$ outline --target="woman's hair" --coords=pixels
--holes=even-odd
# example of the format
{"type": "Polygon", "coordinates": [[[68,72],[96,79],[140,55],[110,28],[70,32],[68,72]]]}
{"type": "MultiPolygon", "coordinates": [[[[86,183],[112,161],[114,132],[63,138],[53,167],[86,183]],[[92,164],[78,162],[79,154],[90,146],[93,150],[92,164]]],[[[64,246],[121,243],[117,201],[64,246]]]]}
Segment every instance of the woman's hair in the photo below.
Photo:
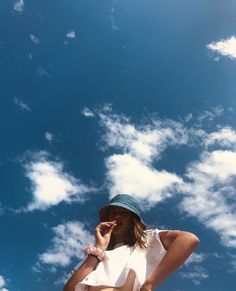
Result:
{"type": "Polygon", "coordinates": [[[135,217],[134,218],[134,234],[135,242],[133,243],[137,243],[140,248],[143,249],[147,247],[148,243],[148,236],[146,232],[145,231],[147,228],[145,224],[140,221],[140,220],[135,217]]]}
{"type": "MultiPolygon", "coordinates": [[[[125,244],[132,246],[136,244],[142,249],[146,248],[148,245],[148,235],[145,231],[147,228],[145,224],[141,221],[140,220],[138,216],[134,214],[132,214],[133,220],[133,222],[129,232],[125,241],[125,244]]],[[[114,238],[111,234],[111,238],[108,246],[108,250],[114,249],[113,248],[115,244],[114,238]]]]}

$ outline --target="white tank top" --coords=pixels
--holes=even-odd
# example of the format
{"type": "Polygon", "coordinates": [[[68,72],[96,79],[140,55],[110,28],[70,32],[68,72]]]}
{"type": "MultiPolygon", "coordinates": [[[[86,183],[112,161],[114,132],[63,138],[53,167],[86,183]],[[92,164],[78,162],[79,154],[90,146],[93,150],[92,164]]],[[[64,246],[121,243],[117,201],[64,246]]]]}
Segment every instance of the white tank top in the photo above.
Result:
{"type": "Polygon", "coordinates": [[[119,288],[123,286],[126,280],[128,274],[130,270],[134,271],[136,275],[133,291],[141,290],[140,288],[148,276],[160,262],[165,254],[166,251],[160,239],[159,232],[159,229],[153,230],[147,230],[146,232],[149,238],[149,242],[148,247],[143,250],[136,246],[131,247],[126,245],[120,246],[112,250],[105,251],[107,258],[103,261],[99,263],[94,271],[84,278],[84,280],[77,284],[74,291],[83,291],[87,290],[87,285],[94,286],[100,286],[100,285],[112,287],[119,288]]]}

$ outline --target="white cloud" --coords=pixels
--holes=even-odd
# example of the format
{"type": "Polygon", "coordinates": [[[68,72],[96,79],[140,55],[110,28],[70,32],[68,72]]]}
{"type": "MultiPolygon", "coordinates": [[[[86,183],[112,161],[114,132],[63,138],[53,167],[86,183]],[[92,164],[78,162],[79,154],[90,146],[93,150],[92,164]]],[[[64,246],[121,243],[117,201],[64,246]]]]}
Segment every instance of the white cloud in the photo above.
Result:
{"type": "Polygon", "coordinates": [[[70,39],[76,38],[76,35],[74,30],[69,30],[71,31],[68,31],[66,35],[67,37],[68,38],[72,38],[70,39]]]}
{"type": "Polygon", "coordinates": [[[206,258],[206,255],[202,253],[192,253],[190,257],[186,260],[184,264],[186,265],[199,263],[203,262],[206,258]]]}
{"type": "Polygon", "coordinates": [[[95,115],[93,111],[86,107],[84,107],[81,112],[83,116],[84,115],[86,117],[94,117],[95,115]]]}
{"type": "Polygon", "coordinates": [[[86,230],[84,225],[79,222],[71,221],[64,224],[61,224],[53,228],[54,236],[52,240],[52,244],[47,251],[40,255],[39,259],[41,263],[51,265],[55,268],[58,267],[63,267],[68,266],[71,262],[74,257],[80,261],[84,258],[83,250],[86,245],[94,243],[94,236],[92,235],[86,230]]]}
{"type": "Polygon", "coordinates": [[[157,203],[171,196],[176,189],[176,185],[181,184],[182,180],[177,175],[164,171],[158,171],[151,167],[146,165],[139,160],[132,156],[127,154],[121,155],[114,155],[109,157],[106,162],[106,166],[108,170],[107,176],[109,189],[112,196],[117,193],[130,193],[136,196],[137,200],[143,200],[142,205],[143,208],[148,208],[153,206],[157,203]]]}
{"type": "Polygon", "coordinates": [[[204,152],[201,156],[199,161],[195,162],[188,166],[186,175],[190,182],[185,184],[183,188],[180,184],[180,192],[187,194],[180,205],[180,206],[184,211],[196,217],[207,227],[217,232],[219,235],[223,244],[228,247],[236,247],[236,215],[235,211],[236,199],[235,193],[236,171],[236,152],[217,150],[219,151],[208,152],[204,152]]]}
{"type": "Polygon", "coordinates": [[[2,275],[0,275],[0,291],[8,291],[8,290],[6,287],[5,289],[6,285],[6,281],[2,275]]]}
{"type": "Polygon", "coordinates": [[[13,98],[14,103],[18,106],[21,111],[31,111],[30,107],[25,103],[23,101],[16,97],[13,98]]]}
{"type": "Polygon", "coordinates": [[[31,161],[25,164],[26,175],[30,180],[32,184],[33,200],[27,207],[24,211],[32,211],[36,209],[45,210],[50,207],[54,206],[64,201],[68,203],[75,201],[84,201],[83,195],[88,192],[96,190],[85,185],[79,180],[68,174],[63,170],[63,163],[50,160],[49,155],[45,152],[40,152],[35,154],[34,154],[31,161]]]}
{"type": "Polygon", "coordinates": [[[49,141],[50,143],[53,139],[53,134],[49,132],[46,132],[45,135],[45,139],[49,141]]]}
{"type": "Polygon", "coordinates": [[[208,121],[212,121],[217,117],[221,116],[224,112],[224,107],[222,105],[218,105],[218,106],[212,108],[212,110],[206,110],[202,113],[199,115],[198,120],[199,122],[208,121]]]}
{"type": "Polygon", "coordinates": [[[223,127],[225,128],[221,128],[219,131],[209,134],[207,139],[205,141],[205,145],[208,146],[213,145],[217,145],[226,148],[236,149],[236,131],[229,127],[223,127]]]}
{"type": "Polygon", "coordinates": [[[224,56],[228,56],[229,58],[234,59],[236,58],[236,38],[233,36],[227,39],[223,39],[217,42],[213,42],[207,45],[207,48],[216,52],[224,56]]]}
{"type": "Polygon", "coordinates": [[[33,42],[36,44],[39,44],[40,42],[40,40],[35,36],[31,34],[30,37],[30,38],[32,41],[33,42]]]}
{"type": "Polygon", "coordinates": [[[205,269],[199,266],[195,266],[193,270],[193,271],[186,272],[182,272],[181,271],[180,276],[185,279],[189,279],[196,285],[201,285],[202,281],[210,277],[209,276],[209,275],[205,269]]]}
{"type": "Polygon", "coordinates": [[[167,147],[175,145],[186,144],[188,140],[187,133],[181,124],[170,120],[164,121],[156,119],[152,119],[149,124],[137,126],[131,123],[129,119],[124,116],[120,116],[107,112],[101,112],[99,114],[102,126],[105,128],[105,133],[104,140],[109,147],[118,148],[124,153],[127,153],[144,162],[149,163],[160,157],[160,155],[167,147]]]}
{"type": "Polygon", "coordinates": [[[24,6],[24,1],[23,0],[19,0],[15,2],[14,5],[14,10],[18,12],[23,12],[24,6]]]}

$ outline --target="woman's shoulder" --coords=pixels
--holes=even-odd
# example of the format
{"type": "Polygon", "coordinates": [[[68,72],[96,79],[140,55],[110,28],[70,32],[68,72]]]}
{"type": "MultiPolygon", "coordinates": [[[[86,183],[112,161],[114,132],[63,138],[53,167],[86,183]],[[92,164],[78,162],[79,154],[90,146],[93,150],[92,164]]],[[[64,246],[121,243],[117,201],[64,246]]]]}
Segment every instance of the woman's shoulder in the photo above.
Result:
{"type": "Polygon", "coordinates": [[[161,242],[160,232],[161,234],[161,232],[165,232],[169,230],[164,229],[152,228],[154,229],[149,229],[145,230],[146,235],[147,233],[148,241],[150,242],[154,240],[156,241],[156,240],[161,242]]]}
{"type": "Polygon", "coordinates": [[[150,229],[145,230],[145,233],[148,234],[156,234],[162,232],[168,231],[169,230],[156,228],[152,228],[150,229]]]}
{"type": "Polygon", "coordinates": [[[158,229],[158,228],[153,228],[145,230],[145,233],[148,235],[153,235],[160,232],[161,231],[163,231],[158,229]]]}
{"type": "Polygon", "coordinates": [[[166,229],[164,230],[156,228],[152,229],[149,229],[145,231],[148,237],[148,246],[154,248],[158,248],[158,250],[162,253],[166,251],[162,242],[160,235],[161,232],[167,231],[166,229]]]}
{"type": "Polygon", "coordinates": [[[159,230],[156,228],[154,229],[149,229],[145,230],[146,237],[147,241],[147,244],[150,245],[150,244],[153,240],[158,234],[159,230]]]}

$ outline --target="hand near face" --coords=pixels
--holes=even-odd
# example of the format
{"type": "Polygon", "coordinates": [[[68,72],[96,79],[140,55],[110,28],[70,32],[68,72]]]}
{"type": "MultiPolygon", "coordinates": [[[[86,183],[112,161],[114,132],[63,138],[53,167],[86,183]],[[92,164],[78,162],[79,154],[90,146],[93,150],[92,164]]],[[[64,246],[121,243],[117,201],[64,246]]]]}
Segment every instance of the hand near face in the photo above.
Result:
{"type": "Polygon", "coordinates": [[[102,249],[102,250],[106,250],[109,244],[111,235],[114,227],[117,225],[116,222],[117,221],[112,221],[108,222],[103,222],[99,224],[98,225],[95,229],[95,234],[96,246],[102,249]]]}

